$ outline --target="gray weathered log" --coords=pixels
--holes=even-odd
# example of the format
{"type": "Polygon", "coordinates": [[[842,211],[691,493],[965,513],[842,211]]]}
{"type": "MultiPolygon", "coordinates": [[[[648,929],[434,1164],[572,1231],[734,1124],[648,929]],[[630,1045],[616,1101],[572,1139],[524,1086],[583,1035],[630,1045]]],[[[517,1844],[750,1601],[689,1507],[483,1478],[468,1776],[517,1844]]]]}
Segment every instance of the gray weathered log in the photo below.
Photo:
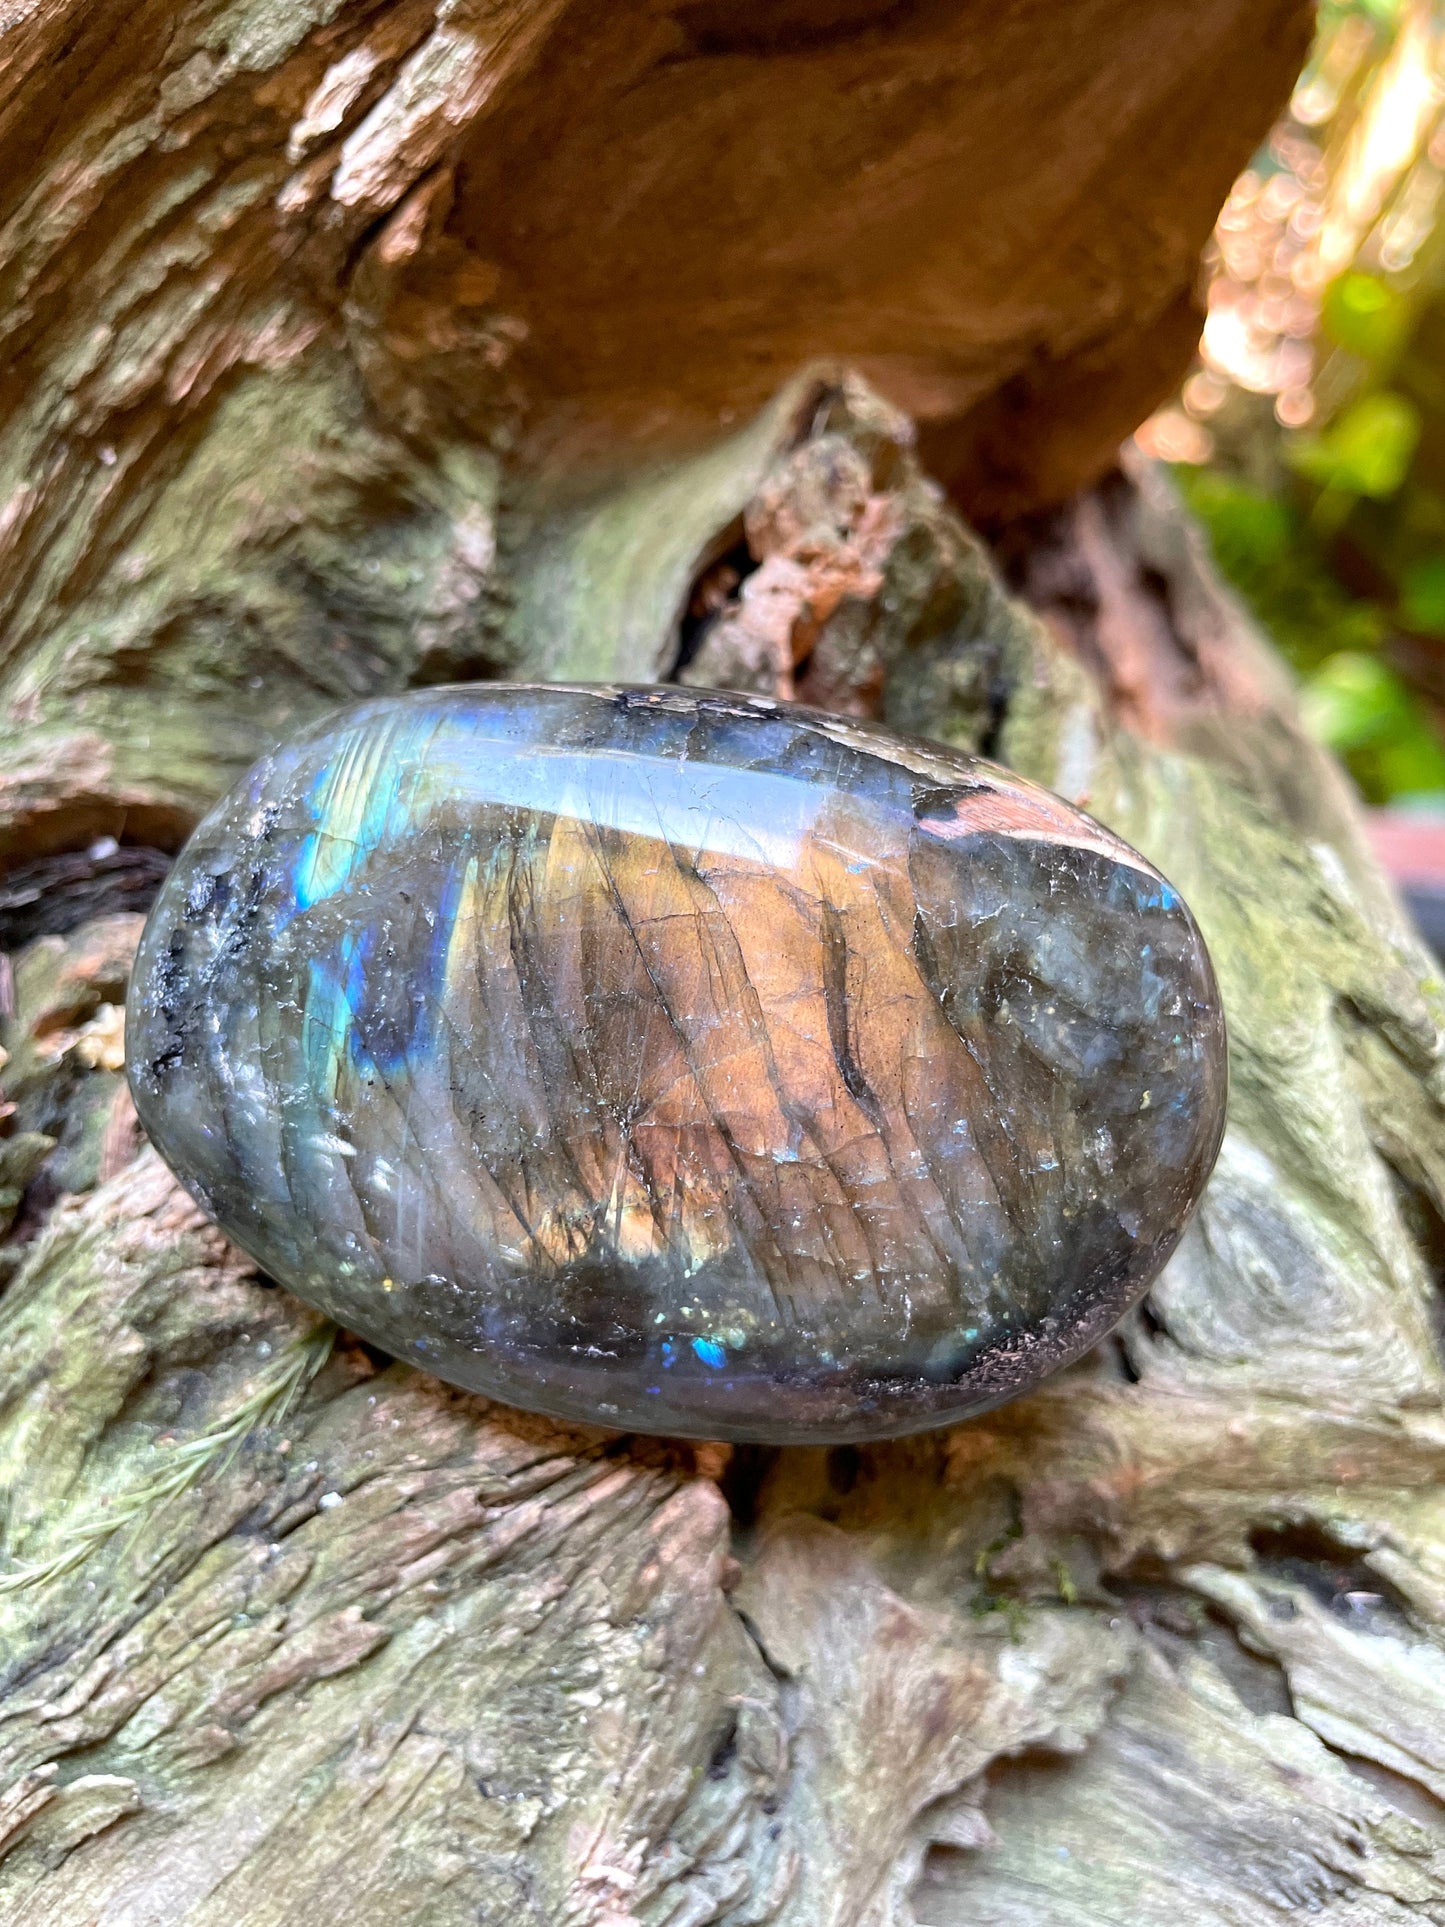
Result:
{"type": "Polygon", "coordinates": [[[1435,972],[1372,863],[1341,776],[1303,735],[1288,677],[1218,582],[1164,478],[1134,461],[1063,504],[1128,421],[1054,406],[1069,370],[1133,367],[1179,301],[1214,204],[1287,81],[1302,9],[1227,3],[620,9],[531,4],[122,10],[38,0],[14,26],[0,128],[7,403],[0,435],[0,909],[9,943],[0,1364],[0,1919],[17,1927],[462,1927],[963,1927],[1262,1927],[1309,1912],[1335,1927],[1445,1919],[1445,1386],[1436,1334],[1445,1219],[1445,1007],[1435,972]],[[1217,960],[1232,1031],[1231,1132],[1198,1223],[1141,1315],[1073,1373],[982,1422],[889,1447],[775,1454],[574,1432],[455,1393],[331,1333],[224,1244],[140,1141],[123,1087],[120,1006],[140,913],[165,849],[272,734],[352,692],[499,670],[545,676],[714,677],[871,714],[1004,759],[1100,814],[1166,868],[1195,905],[1217,960]],[[847,84],[858,102],[828,258],[864,233],[855,279],[819,296],[816,177],[763,230],[770,147],[790,121],[819,141],[847,84]],[[1018,221],[977,272],[904,271],[959,184],[937,155],[1001,167],[1025,127],[1039,154],[1008,177],[1018,221]],[[902,400],[928,411],[923,440],[954,481],[1018,421],[1018,461],[984,507],[1017,509],[992,560],[921,466],[902,400]],[[563,272],[586,227],[588,167],[603,149],[612,267],[563,272]],[[1044,244],[1083,207],[1083,182],[1105,211],[1052,281],[1044,244]],[[664,163],[704,133],[721,161],[674,194],[664,163]],[[709,178],[737,217],[677,238],[709,178]],[[575,103],[552,149],[537,150],[547,100],[575,103]],[[639,267],[640,204],[667,245],[639,267]]]}
{"type": "MultiPolygon", "coordinates": [[[[1164,482],[1140,470],[1031,532],[1024,580],[1044,618],[1014,600],[909,453],[907,424],[852,378],[804,378],[754,433],[596,503],[548,543],[544,590],[589,672],[659,674],[696,541],[613,570],[635,522],[792,532],[793,589],[814,613],[865,549],[864,588],[809,625],[808,677],[953,742],[986,745],[1126,830],[1187,890],[1214,948],[1234,1034],[1231,1134],[1198,1224],[1137,1322],[1081,1369],[987,1421],[889,1448],[775,1455],[582,1436],[465,1398],[343,1342],[289,1412],[280,1399],[319,1356],[314,1315],[253,1277],[133,1137],[112,1015],[137,916],[116,912],[25,944],[15,960],[9,1158],[27,1167],[58,1130],[21,1211],[40,1214],[0,1308],[7,1534],[4,1917],[27,1922],[575,1921],[860,1923],[1165,1921],[1187,1883],[1199,1921],[1268,1921],[1307,1904],[1344,1923],[1445,1916],[1445,1690],[1441,1384],[1427,1255],[1445,1200],[1438,984],[1366,855],[1339,775],[1300,735],[1288,682],[1218,586],[1164,482]],[[185,1484],[183,1453],[210,1438],[209,1463],[185,1484]],[[1115,719],[1133,686],[1135,729],[1115,719]]],[[[693,660],[743,622],[734,594],[693,660]]]]}

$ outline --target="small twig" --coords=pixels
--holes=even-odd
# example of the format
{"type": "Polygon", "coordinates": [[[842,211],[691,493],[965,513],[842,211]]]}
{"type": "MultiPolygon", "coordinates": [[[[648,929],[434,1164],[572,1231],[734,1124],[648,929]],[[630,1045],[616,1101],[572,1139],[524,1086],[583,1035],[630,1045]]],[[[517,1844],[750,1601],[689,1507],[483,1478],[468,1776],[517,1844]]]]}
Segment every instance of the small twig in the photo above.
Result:
{"type": "Polygon", "coordinates": [[[330,1356],[336,1327],[325,1324],[284,1350],[268,1378],[250,1393],[220,1428],[175,1447],[165,1468],[154,1478],[119,1496],[102,1516],[69,1529],[49,1559],[0,1574],[0,1596],[18,1592],[70,1573],[127,1524],[138,1528],[213,1468],[219,1474],[228,1467],[250,1433],[263,1425],[281,1425],[330,1356]]]}

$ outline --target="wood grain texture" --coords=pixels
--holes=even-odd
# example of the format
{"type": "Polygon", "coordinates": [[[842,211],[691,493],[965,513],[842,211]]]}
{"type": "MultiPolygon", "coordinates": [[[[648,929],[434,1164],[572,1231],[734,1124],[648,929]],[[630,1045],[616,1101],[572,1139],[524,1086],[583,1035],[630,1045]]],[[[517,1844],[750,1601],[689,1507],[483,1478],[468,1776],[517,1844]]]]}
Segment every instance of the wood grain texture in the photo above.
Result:
{"type": "Polygon", "coordinates": [[[272,732],[348,696],[536,659],[542,638],[519,640],[492,564],[558,506],[650,464],[702,453],[817,358],[852,361],[921,421],[929,463],[973,511],[1010,514],[1072,494],[1180,375],[1198,332],[1189,294],[1215,211],[1298,71],[1311,15],[1305,0],[788,0],[788,4],[583,6],[576,0],[370,0],[119,6],[36,0],[13,11],[0,104],[0,725],[6,741],[0,856],[18,862],[119,830],[172,848],[225,768],[240,770],[272,732]]]}

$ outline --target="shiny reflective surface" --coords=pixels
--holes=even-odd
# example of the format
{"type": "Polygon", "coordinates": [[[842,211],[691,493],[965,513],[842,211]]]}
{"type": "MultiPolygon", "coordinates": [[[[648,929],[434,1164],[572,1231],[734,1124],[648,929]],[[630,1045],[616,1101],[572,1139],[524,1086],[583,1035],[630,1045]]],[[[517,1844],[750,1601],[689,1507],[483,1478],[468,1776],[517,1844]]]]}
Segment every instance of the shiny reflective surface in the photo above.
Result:
{"type": "Polygon", "coordinates": [[[752,1440],[857,1440],[936,1425],[1010,1397],[1087,1348],[1140,1296],[1175,1244],[1217,1152],[1225,1095],[1223,1023],[1205,949],[1179,896],[1137,854],[1050,794],[970,758],[814,712],[709,692],[476,686],[368,703],[263,761],[195,833],[157,903],[141,950],[128,1015],[133,1091],[150,1136],[205,1207],[272,1275],[373,1341],[460,1384],[536,1409],[626,1427],[752,1440]]]}

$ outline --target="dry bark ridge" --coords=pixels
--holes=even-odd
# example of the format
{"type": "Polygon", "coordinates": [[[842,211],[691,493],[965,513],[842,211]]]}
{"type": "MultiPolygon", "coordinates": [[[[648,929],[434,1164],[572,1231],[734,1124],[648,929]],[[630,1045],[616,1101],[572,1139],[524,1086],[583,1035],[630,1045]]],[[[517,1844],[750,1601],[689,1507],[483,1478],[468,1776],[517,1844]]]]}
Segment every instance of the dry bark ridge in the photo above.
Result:
{"type": "Polygon", "coordinates": [[[1286,676],[1226,596],[1161,477],[1139,468],[1064,500],[1172,374],[1171,330],[1207,220],[1296,63],[1302,9],[1213,1],[593,8],[530,3],[86,8],[38,0],[12,20],[0,124],[5,405],[0,434],[0,911],[9,945],[0,1369],[0,1920],[32,1927],[390,1927],[396,1920],[571,1927],[1085,1927],[1445,1921],[1445,1429],[1437,1329],[1445,1212],[1441,986],[1368,856],[1339,775],[1303,738],[1286,676]],[[139,1139],[119,1071],[124,971],[166,848],[272,734],[346,696],[421,678],[491,673],[724,679],[871,714],[1004,759],[1089,807],[1158,860],[1196,907],[1218,964],[1234,1040],[1230,1136],[1203,1212],[1143,1314],[1076,1372],[978,1424],[887,1448],[766,1454],[571,1432],[466,1398],[328,1334],[208,1228],[139,1139]],[[921,465],[902,401],[920,412],[928,458],[955,482],[1003,445],[1001,576],[921,465]],[[824,346],[866,363],[872,384],[830,367],[784,377],[824,346]]]}

